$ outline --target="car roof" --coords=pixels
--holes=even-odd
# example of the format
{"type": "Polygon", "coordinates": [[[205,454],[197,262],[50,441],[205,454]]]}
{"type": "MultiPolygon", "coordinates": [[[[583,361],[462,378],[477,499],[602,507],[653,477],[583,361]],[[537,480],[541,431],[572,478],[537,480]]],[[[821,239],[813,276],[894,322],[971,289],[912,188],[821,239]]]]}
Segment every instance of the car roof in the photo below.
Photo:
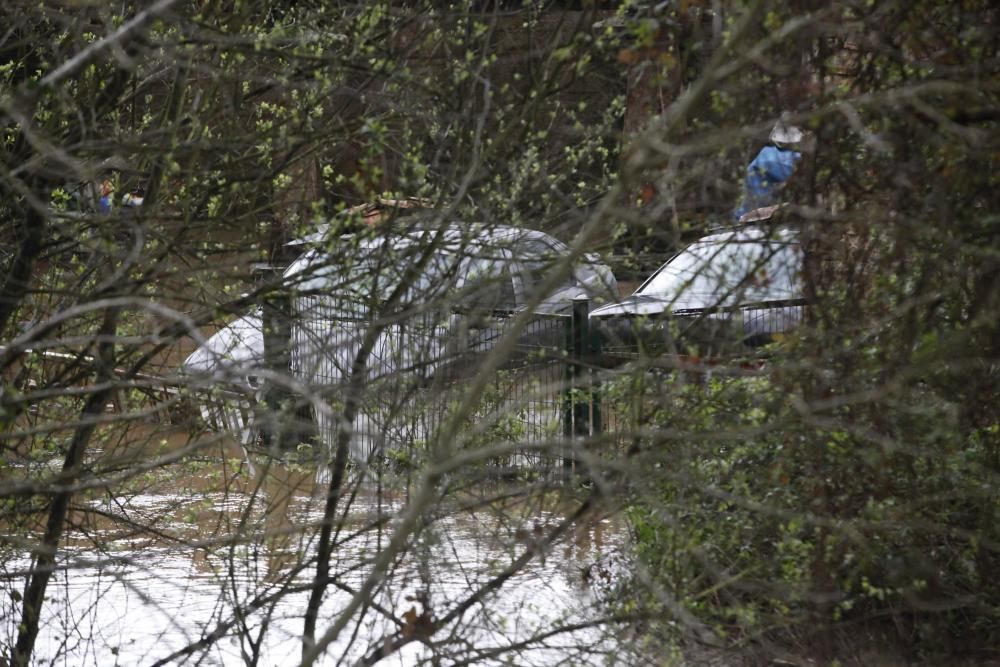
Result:
{"type": "Polygon", "coordinates": [[[796,243],[800,240],[797,230],[787,227],[751,225],[744,225],[720,231],[699,238],[688,244],[685,248],[698,244],[737,242],[772,241],[796,243]]]}
{"type": "MultiPolygon", "coordinates": [[[[541,231],[504,225],[452,222],[445,228],[445,242],[458,241],[479,246],[517,241],[525,239],[557,240],[541,231]]],[[[386,233],[372,236],[366,235],[360,238],[359,242],[362,247],[371,248],[380,247],[389,242],[398,247],[405,247],[437,232],[439,228],[434,226],[422,227],[417,225],[405,230],[386,230],[386,233]]],[[[316,232],[289,242],[285,245],[294,246],[317,244],[327,239],[331,224],[325,223],[319,226],[316,232]]],[[[358,234],[350,233],[335,237],[346,241],[356,238],[358,234]]]]}
{"type": "MultiPolygon", "coordinates": [[[[450,223],[444,231],[444,244],[441,250],[446,253],[450,248],[465,251],[495,247],[526,239],[534,239],[559,242],[544,232],[504,225],[487,225],[480,223],[450,223]]],[[[347,243],[356,240],[358,250],[375,250],[387,246],[396,249],[418,246],[424,239],[437,232],[439,228],[431,227],[424,229],[418,227],[407,230],[367,235],[348,234],[336,237],[337,241],[347,243]]],[[[317,271],[315,265],[322,251],[319,247],[313,247],[288,265],[284,272],[286,278],[310,272],[311,276],[304,281],[302,288],[318,288],[335,271],[332,266],[317,271]]],[[[326,239],[327,226],[314,234],[291,243],[298,245],[315,245],[326,239]]]]}

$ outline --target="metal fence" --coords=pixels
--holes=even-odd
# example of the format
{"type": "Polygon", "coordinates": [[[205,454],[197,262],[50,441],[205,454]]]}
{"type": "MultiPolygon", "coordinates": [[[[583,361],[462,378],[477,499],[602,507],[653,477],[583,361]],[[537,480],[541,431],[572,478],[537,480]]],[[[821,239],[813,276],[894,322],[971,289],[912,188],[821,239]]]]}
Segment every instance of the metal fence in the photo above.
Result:
{"type": "Polygon", "coordinates": [[[566,458],[560,447],[565,434],[591,433],[589,405],[584,412],[577,404],[585,397],[581,354],[573,354],[585,337],[587,303],[578,303],[573,315],[536,315],[517,333],[513,351],[490,371],[489,385],[462,423],[454,423],[458,406],[468,399],[465,389],[474,376],[485,371],[499,341],[511,335],[513,318],[492,314],[477,325],[473,317],[434,312],[415,312],[381,325],[346,318],[323,296],[307,296],[296,301],[291,336],[290,368],[293,375],[319,396],[331,409],[315,416],[316,434],[320,444],[333,448],[341,428],[340,418],[352,392],[357,413],[350,425],[352,455],[365,460],[374,453],[411,458],[421,456],[437,437],[450,437],[458,447],[505,443],[518,450],[491,458],[496,466],[540,465],[566,458]]]}
{"type": "Polygon", "coordinates": [[[613,357],[664,356],[670,358],[694,355],[703,358],[730,359],[779,339],[783,335],[797,328],[801,323],[805,312],[806,302],[800,299],[708,308],[670,310],[665,315],[620,316],[602,325],[602,348],[604,353],[613,357]]]}
{"type": "MultiPolygon", "coordinates": [[[[507,446],[488,462],[497,469],[551,469],[573,464],[575,450],[589,437],[607,434],[605,442],[623,441],[619,435],[635,430],[639,423],[617,390],[636,366],[622,364],[646,355],[638,368],[677,370],[704,374],[753,372],[760,360],[753,348],[799,326],[805,309],[803,301],[673,314],[662,320],[620,320],[617,327],[593,327],[587,301],[575,302],[570,314],[534,316],[516,335],[512,349],[497,366],[487,365],[501,340],[514,335],[512,317],[494,316],[479,319],[428,310],[401,314],[385,324],[370,323],[364,313],[346,314],[321,296],[298,297],[282,332],[284,353],[276,356],[304,390],[283,393],[255,377],[241,390],[218,384],[198,385],[190,380],[134,375],[121,388],[146,397],[149,405],[168,416],[193,397],[206,427],[229,433],[244,445],[283,449],[311,441],[329,452],[346,426],[355,460],[367,460],[374,455],[418,460],[443,437],[454,448],[507,446]],[[742,367],[736,357],[702,357],[676,353],[678,331],[688,333],[707,322],[718,340],[737,341],[744,354],[742,367]],[[468,384],[481,373],[488,373],[488,385],[460,423],[456,418],[458,407],[468,400],[468,384]],[[349,401],[357,408],[349,425],[342,422],[349,401]],[[656,354],[657,341],[674,349],[668,354],[656,354]],[[350,380],[363,367],[360,379],[350,380]],[[602,384],[609,390],[602,400],[602,384]]],[[[38,363],[61,361],[72,356],[46,351],[38,354],[38,363]]]]}
{"type": "MultiPolygon", "coordinates": [[[[673,313],[644,332],[640,320],[618,322],[619,329],[593,326],[588,318],[589,302],[575,301],[570,314],[534,316],[516,336],[512,351],[495,368],[486,366],[501,340],[515,334],[511,328],[514,318],[492,315],[475,324],[476,318],[429,310],[395,314],[392,321],[371,323],[365,313],[344,313],[323,296],[300,296],[292,306],[287,361],[292,376],[326,408],[316,413],[307,401],[286,401],[280,419],[272,420],[277,402],[202,407],[202,413],[246,443],[253,442],[268,424],[295,415],[310,423],[313,442],[330,452],[344,427],[350,435],[351,454],[357,460],[369,460],[373,455],[418,460],[442,437],[454,448],[506,445],[504,453],[491,457],[490,464],[498,468],[560,468],[573,463],[574,449],[588,437],[608,432],[611,443],[617,430],[628,430],[629,419],[613,401],[601,401],[601,382],[616,377],[615,365],[657,349],[648,336],[674,347],[660,359],[669,367],[697,372],[726,372],[715,360],[677,353],[678,329],[690,333],[707,322],[715,340],[735,342],[752,360],[755,347],[799,326],[803,313],[803,302],[673,313]],[[466,391],[473,377],[489,371],[489,384],[462,423],[456,423],[457,407],[469,399],[466,391]],[[347,404],[354,403],[354,418],[349,425],[342,422],[347,404]]],[[[307,429],[297,429],[283,447],[302,440],[307,429]]]]}

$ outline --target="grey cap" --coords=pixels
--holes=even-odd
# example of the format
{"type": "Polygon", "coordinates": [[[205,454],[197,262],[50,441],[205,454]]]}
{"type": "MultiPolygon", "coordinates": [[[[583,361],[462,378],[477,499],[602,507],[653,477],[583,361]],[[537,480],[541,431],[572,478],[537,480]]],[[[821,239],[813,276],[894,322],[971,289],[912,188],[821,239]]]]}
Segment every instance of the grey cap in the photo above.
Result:
{"type": "Polygon", "coordinates": [[[769,138],[771,142],[778,144],[799,144],[804,138],[804,133],[798,127],[784,124],[783,122],[779,121],[772,130],[769,138]]]}

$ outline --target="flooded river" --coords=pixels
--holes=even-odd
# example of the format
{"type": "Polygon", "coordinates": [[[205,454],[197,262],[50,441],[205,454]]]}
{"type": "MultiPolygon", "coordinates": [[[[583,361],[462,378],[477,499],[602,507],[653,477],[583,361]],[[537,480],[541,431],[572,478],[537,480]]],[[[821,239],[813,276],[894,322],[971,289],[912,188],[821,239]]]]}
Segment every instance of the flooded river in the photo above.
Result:
{"type": "MultiPolygon", "coordinates": [[[[302,632],[326,487],[314,465],[284,465],[257,460],[252,472],[229,443],[214,454],[206,448],[180,475],[171,467],[132,493],[88,497],[50,583],[36,653],[39,664],[70,665],[290,665],[300,661],[302,632]]],[[[548,489],[480,481],[448,488],[423,516],[418,534],[379,580],[374,592],[327,649],[319,664],[363,664],[376,658],[390,636],[414,639],[378,663],[391,665],[436,664],[610,664],[615,648],[599,621],[607,612],[595,595],[595,572],[603,572],[624,543],[619,523],[599,514],[589,515],[493,591],[497,576],[528,550],[540,545],[577,504],[548,489]],[[428,626],[451,613],[456,619],[425,637],[428,626]]],[[[369,479],[352,486],[340,503],[327,593],[318,617],[317,637],[332,625],[372,571],[374,558],[384,549],[412,490],[404,482],[369,479]]],[[[14,600],[30,560],[24,557],[6,561],[3,643],[11,646],[21,608],[14,600]]]]}

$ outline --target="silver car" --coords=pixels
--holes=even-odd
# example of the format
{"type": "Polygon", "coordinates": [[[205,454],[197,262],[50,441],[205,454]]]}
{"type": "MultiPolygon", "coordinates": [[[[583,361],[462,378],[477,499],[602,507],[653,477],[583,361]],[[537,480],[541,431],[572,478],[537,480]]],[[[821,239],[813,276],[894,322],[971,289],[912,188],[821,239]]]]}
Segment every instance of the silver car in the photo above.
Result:
{"type": "Polygon", "coordinates": [[[591,311],[590,318],[602,331],[606,352],[692,353],[700,356],[762,345],[797,326],[802,319],[804,302],[801,282],[802,252],[797,233],[790,228],[750,225],[702,237],[668,260],[629,297],[591,311]]]}
{"type": "MultiPolygon", "coordinates": [[[[389,234],[367,234],[329,238],[322,234],[295,243],[308,249],[284,271],[281,281],[291,300],[289,367],[293,379],[323,396],[324,401],[341,400],[337,392],[351,374],[367,334],[373,331],[364,360],[365,385],[370,395],[378,394],[380,381],[396,389],[402,381],[427,382],[446,369],[452,374],[457,367],[474,367],[478,355],[489,352],[503,333],[506,318],[527,308],[540,319],[570,312],[574,299],[585,298],[604,303],[617,298],[617,284],[611,270],[590,254],[566,269],[564,279],[551,290],[539,291],[555,266],[571,254],[567,245],[542,232],[499,226],[455,225],[443,230],[429,229],[389,234]]],[[[252,312],[220,330],[183,362],[185,373],[239,390],[252,401],[262,384],[257,380],[265,363],[263,325],[260,312],[252,312]]],[[[231,406],[208,400],[200,408],[208,425],[234,432],[246,443],[257,437],[253,413],[243,401],[231,406]]],[[[562,343],[530,339],[554,335],[555,327],[527,326],[521,343],[562,343]]],[[[315,415],[320,434],[334,433],[331,411],[315,415]]],[[[382,428],[378,424],[356,423],[355,430],[369,432],[382,428]]]]}

